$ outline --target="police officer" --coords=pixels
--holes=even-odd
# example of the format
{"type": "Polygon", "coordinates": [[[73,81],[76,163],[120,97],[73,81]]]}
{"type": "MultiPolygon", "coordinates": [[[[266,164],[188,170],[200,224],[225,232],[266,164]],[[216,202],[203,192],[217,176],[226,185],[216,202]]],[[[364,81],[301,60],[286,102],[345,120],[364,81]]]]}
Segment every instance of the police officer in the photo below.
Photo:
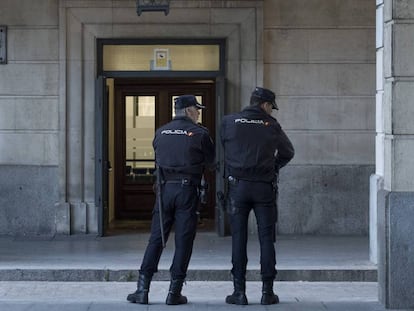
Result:
{"type": "Polygon", "coordinates": [[[206,107],[198,103],[194,95],[184,95],[176,98],[174,105],[176,117],[170,122],[157,130],[153,142],[156,163],[159,168],[157,174],[161,179],[162,189],[162,194],[161,198],[163,230],[161,230],[160,222],[159,201],[158,196],[154,208],[151,229],[151,234],[139,272],[137,290],[133,293],[128,295],[127,300],[134,303],[148,304],[148,294],[151,280],[157,269],[161,254],[163,249],[161,231],[163,231],[165,240],[167,240],[172,226],[175,222],[175,254],[170,268],[171,280],[169,291],[166,301],[167,305],[187,304],[187,297],[180,295],[192,252],[194,238],[196,233],[197,219],[197,212],[199,187],[204,168],[213,168],[214,158],[214,146],[207,129],[197,124],[200,110],[206,107]]]}
{"type": "Polygon", "coordinates": [[[257,221],[260,250],[261,277],[263,282],[261,304],[266,305],[279,303],[279,298],[273,291],[273,284],[276,274],[276,258],[273,240],[274,234],[274,226],[277,215],[275,204],[275,181],[280,168],[286,165],[294,156],[294,147],[276,119],[271,116],[272,109],[278,109],[275,100],[275,94],[270,90],[264,88],[256,87],[251,96],[250,105],[239,113],[225,116],[221,126],[221,140],[224,147],[225,167],[225,174],[228,181],[228,202],[227,211],[230,216],[230,225],[232,233],[232,272],[234,288],[234,292],[226,298],[226,304],[247,305],[248,301],[245,292],[245,277],[248,258],[247,257],[248,219],[250,211],[254,211],[257,221]]]}

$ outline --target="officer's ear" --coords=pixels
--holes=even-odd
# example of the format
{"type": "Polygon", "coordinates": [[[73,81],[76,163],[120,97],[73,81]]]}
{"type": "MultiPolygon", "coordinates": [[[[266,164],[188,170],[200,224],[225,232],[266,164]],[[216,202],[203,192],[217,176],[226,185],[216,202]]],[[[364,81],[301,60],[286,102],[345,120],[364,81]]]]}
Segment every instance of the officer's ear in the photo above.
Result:
{"type": "Polygon", "coordinates": [[[266,107],[268,102],[261,102],[259,105],[259,107],[263,109],[264,110],[266,110],[266,107]]]}
{"type": "Polygon", "coordinates": [[[195,107],[193,106],[188,106],[190,107],[186,107],[185,110],[186,115],[189,116],[192,114],[192,107],[195,107]]]}

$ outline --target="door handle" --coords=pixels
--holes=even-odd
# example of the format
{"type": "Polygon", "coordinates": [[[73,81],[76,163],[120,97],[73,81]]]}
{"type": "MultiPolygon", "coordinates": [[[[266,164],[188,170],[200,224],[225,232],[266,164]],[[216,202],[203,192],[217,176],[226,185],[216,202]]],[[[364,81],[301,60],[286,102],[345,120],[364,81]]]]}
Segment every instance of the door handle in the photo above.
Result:
{"type": "Polygon", "coordinates": [[[111,162],[110,161],[106,161],[108,173],[109,172],[113,171],[112,170],[111,162]]]}

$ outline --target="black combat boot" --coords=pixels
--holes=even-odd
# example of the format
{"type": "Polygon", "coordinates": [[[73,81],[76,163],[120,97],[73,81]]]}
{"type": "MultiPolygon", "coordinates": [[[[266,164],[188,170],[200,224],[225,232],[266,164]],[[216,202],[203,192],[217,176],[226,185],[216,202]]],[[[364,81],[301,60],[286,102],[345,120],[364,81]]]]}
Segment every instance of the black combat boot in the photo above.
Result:
{"type": "Polygon", "coordinates": [[[173,279],[170,284],[169,291],[166,301],[167,306],[168,305],[176,305],[185,304],[187,303],[187,299],[186,297],[181,295],[182,287],[183,287],[184,279],[173,279]]]}
{"type": "Polygon", "coordinates": [[[138,278],[137,285],[137,290],[133,293],[132,293],[127,296],[127,300],[133,303],[146,304],[148,304],[148,296],[151,279],[151,278],[148,277],[142,274],[140,274],[138,278]]]}
{"type": "Polygon", "coordinates": [[[245,294],[246,287],[245,286],[245,282],[244,280],[234,279],[233,281],[234,287],[234,291],[231,295],[227,296],[225,300],[227,304],[246,305],[248,304],[247,298],[245,294]]]}
{"type": "Polygon", "coordinates": [[[269,281],[263,281],[262,292],[261,304],[264,305],[268,305],[275,304],[279,303],[279,298],[273,291],[273,280],[269,281]]]}

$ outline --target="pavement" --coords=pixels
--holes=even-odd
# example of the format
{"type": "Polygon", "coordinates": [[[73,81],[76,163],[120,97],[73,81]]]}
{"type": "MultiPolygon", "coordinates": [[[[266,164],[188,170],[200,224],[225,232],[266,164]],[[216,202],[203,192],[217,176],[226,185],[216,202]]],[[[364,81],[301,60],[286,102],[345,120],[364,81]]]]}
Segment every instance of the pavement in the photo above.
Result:
{"type": "Polygon", "coordinates": [[[231,237],[219,237],[213,232],[200,232],[197,236],[183,294],[188,296],[189,304],[178,306],[165,306],[165,300],[168,290],[169,270],[174,248],[173,233],[160,260],[159,271],[155,276],[151,286],[149,305],[130,304],[125,299],[127,294],[135,290],[137,273],[149,235],[148,233],[132,233],[101,237],[82,235],[47,237],[0,237],[0,311],[79,310],[165,310],[169,309],[226,310],[292,310],[373,311],[386,310],[378,300],[377,270],[375,265],[369,261],[369,242],[367,237],[343,236],[281,236],[276,243],[278,276],[274,287],[280,298],[281,304],[269,306],[260,305],[261,290],[259,256],[259,244],[255,235],[249,237],[248,251],[247,296],[249,300],[249,306],[225,305],[224,297],[232,292],[231,272],[231,237]]]}
{"type": "Polygon", "coordinates": [[[152,283],[149,295],[149,305],[132,304],[126,301],[126,295],[135,290],[135,282],[0,282],[0,311],[7,311],[58,311],[88,311],[169,310],[195,310],[199,311],[242,310],[255,311],[259,310],[302,311],[384,311],[384,307],[377,301],[377,283],[373,282],[275,282],[275,289],[280,298],[280,305],[260,306],[261,291],[261,282],[247,282],[247,288],[246,293],[250,304],[246,306],[227,305],[224,301],[225,296],[232,292],[232,283],[228,281],[223,282],[215,281],[190,281],[183,287],[183,294],[187,296],[189,303],[185,305],[175,306],[166,306],[165,301],[169,283],[164,281],[157,281],[152,283]]]}
{"type": "MultiPolygon", "coordinates": [[[[0,237],[0,281],[87,281],[91,282],[102,281],[131,281],[136,280],[138,270],[149,236],[148,232],[138,234],[125,234],[102,237],[80,235],[60,237],[0,237]]],[[[367,237],[339,236],[283,236],[278,238],[276,244],[278,276],[276,280],[294,281],[377,281],[377,270],[375,265],[369,261],[369,241],[367,237]]],[[[219,237],[213,232],[199,232],[196,238],[187,278],[188,281],[231,281],[231,237],[219,237]]],[[[259,245],[257,236],[250,235],[248,245],[248,265],[247,280],[260,282],[259,245]]],[[[159,263],[159,272],[154,276],[154,280],[169,281],[169,270],[174,250],[174,237],[172,233],[159,263]]]]}

